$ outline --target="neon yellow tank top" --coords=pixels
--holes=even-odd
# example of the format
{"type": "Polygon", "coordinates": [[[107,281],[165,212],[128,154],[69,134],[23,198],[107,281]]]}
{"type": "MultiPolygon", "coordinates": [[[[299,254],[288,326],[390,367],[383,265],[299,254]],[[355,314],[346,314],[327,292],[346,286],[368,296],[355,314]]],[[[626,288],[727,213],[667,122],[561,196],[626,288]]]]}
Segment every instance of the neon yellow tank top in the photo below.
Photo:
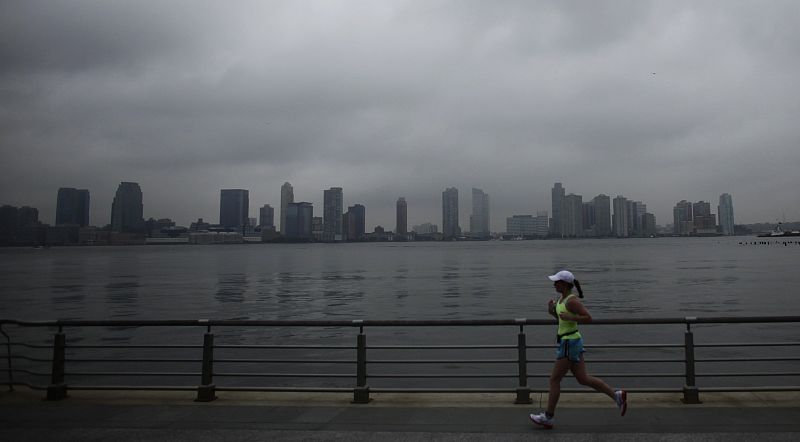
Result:
{"type": "Polygon", "coordinates": [[[568,311],[566,305],[568,300],[572,297],[577,295],[571,294],[562,300],[560,298],[556,304],[555,308],[558,319],[558,335],[563,339],[571,340],[578,339],[582,337],[579,331],[577,322],[573,321],[569,321],[561,319],[560,314],[568,311]]]}

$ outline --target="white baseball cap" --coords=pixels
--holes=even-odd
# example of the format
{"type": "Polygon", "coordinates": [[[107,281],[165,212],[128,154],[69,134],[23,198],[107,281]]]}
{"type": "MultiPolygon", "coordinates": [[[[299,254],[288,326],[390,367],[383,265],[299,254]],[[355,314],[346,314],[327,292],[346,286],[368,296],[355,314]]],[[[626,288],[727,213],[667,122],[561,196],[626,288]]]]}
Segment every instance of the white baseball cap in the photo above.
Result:
{"type": "Polygon", "coordinates": [[[573,283],[575,279],[574,275],[570,271],[562,270],[553,275],[547,276],[552,281],[563,281],[569,283],[573,283]]]}

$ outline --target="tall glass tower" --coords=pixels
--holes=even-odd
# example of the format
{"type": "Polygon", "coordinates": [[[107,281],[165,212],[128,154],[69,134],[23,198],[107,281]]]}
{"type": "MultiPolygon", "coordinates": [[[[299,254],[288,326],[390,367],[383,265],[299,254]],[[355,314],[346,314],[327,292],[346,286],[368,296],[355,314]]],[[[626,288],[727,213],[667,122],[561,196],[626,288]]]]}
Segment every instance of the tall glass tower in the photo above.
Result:
{"type": "Polygon", "coordinates": [[[286,222],[287,210],[288,204],[294,202],[294,198],[293,187],[289,182],[285,182],[281,187],[281,196],[280,219],[280,233],[286,236],[286,222]]]}
{"type": "Polygon", "coordinates": [[[474,237],[485,238],[490,236],[489,202],[489,195],[482,191],[481,189],[473,188],[472,191],[472,214],[470,217],[470,235],[474,237]]]}
{"type": "Polygon", "coordinates": [[[242,189],[222,189],[220,195],[220,225],[226,228],[230,228],[240,230],[249,223],[249,191],[242,189]]]}
{"type": "Polygon", "coordinates": [[[719,225],[721,233],[725,235],[734,235],[735,231],[734,226],[734,217],[732,199],[731,195],[727,193],[723,193],[719,198],[718,212],[719,220],[719,225]]]}
{"type": "Polygon", "coordinates": [[[138,183],[132,182],[121,182],[117,190],[112,205],[111,224],[113,232],[140,232],[143,228],[143,202],[142,193],[138,183]]]}
{"type": "Polygon", "coordinates": [[[458,189],[453,187],[451,188],[447,188],[442,194],[443,227],[443,235],[445,239],[451,239],[460,236],[458,205],[458,189]]]}
{"type": "Polygon", "coordinates": [[[343,191],[341,187],[333,187],[324,191],[323,212],[323,241],[343,241],[342,230],[343,198],[343,191]]]}
{"type": "Polygon", "coordinates": [[[85,189],[65,188],[59,188],[57,198],[56,221],[56,225],[77,225],[84,227],[89,225],[89,208],[90,200],[89,191],[85,189]]]}
{"type": "Polygon", "coordinates": [[[562,236],[562,206],[565,195],[565,190],[561,183],[557,182],[551,190],[552,210],[552,220],[550,226],[551,234],[557,236],[562,236]]]}
{"type": "Polygon", "coordinates": [[[399,197],[396,203],[396,229],[395,233],[398,235],[405,235],[408,233],[407,222],[407,203],[404,197],[399,197]]]}

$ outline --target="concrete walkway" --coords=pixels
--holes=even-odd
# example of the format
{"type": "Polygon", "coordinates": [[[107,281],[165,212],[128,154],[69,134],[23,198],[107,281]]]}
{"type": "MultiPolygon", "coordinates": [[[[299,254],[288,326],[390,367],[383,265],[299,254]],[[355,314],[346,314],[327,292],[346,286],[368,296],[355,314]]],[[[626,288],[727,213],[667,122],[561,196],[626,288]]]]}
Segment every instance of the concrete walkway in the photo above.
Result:
{"type": "Polygon", "coordinates": [[[512,404],[508,395],[376,395],[370,404],[349,404],[349,396],[316,394],[219,393],[220,399],[210,403],[193,403],[194,394],[154,392],[71,392],[68,399],[57,402],[43,401],[41,392],[21,391],[0,394],[0,441],[92,441],[96,440],[133,441],[165,440],[184,441],[247,441],[270,440],[305,441],[418,441],[441,440],[446,441],[523,440],[540,439],[572,441],[705,440],[727,441],[742,440],[800,441],[800,395],[795,393],[703,395],[704,405],[681,405],[678,395],[630,395],[628,415],[621,417],[611,401],[598,395],[566,395],[558,411],[555,430],[544,430],[529,423],[528,412],[539,409],[537,394],[533,406],[512,404]]]}

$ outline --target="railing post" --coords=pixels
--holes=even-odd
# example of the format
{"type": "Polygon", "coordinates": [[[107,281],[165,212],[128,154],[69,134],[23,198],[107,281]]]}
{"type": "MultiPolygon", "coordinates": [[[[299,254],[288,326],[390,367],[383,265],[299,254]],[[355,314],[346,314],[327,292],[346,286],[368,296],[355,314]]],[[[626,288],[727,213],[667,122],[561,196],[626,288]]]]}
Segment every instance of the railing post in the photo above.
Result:
{"type": "MultiPolygon", "coordinates": [[[[198,388],[196,402],[209,402],[216,399],[215,390],[215,385],[213,382],[213,359],[214,337],[209,325],[207,331],[204,335],[204,339],[202,363],[201,384],[198,388]]],[[[206,322],[209,320],[200,320],[206,322]]]]}
{"type": "Polygon", "coordinates": [[[686,324],[687,328],[685,334],[685,384],[683,388],[683,395],[682,402],[686,404],[700,404],[699,391],[695,383],[695,361],[693,335],[691,328],[691,323],[697,319],[693,317],[686,317],[686,324]]]}
{"type": "Polygon", "coordinates": [[[54,336],[53,353],[51,375],[51,382],[47,389],[47,395],[46,399],[52,401],[63,399],[67,397],[67,387],[65,383],[65,335],[60,326],[58,331],[54,336]]]}
{"type": "Polygon", "coordinates": [[[354,389],[354,396],[353,403],[370,403],[369,392],[369,387],[367,384],[367,372],[366,349],[366,336],[363,331],[363,320],[354,320],[353,324],[359,326],[359,333],[357,337],[357,373],[356,386],[354,389]]]}
{"type": "Polygon", "coordinates": [[[530,391],[527,382],[527,352],[526,337],[523,326],[526,321],[527,320],[524,318],[514,320],[519,324],[518,345],[518,362],[519,384],[516,390],[516,404],[531,404],[530,391]]]}

